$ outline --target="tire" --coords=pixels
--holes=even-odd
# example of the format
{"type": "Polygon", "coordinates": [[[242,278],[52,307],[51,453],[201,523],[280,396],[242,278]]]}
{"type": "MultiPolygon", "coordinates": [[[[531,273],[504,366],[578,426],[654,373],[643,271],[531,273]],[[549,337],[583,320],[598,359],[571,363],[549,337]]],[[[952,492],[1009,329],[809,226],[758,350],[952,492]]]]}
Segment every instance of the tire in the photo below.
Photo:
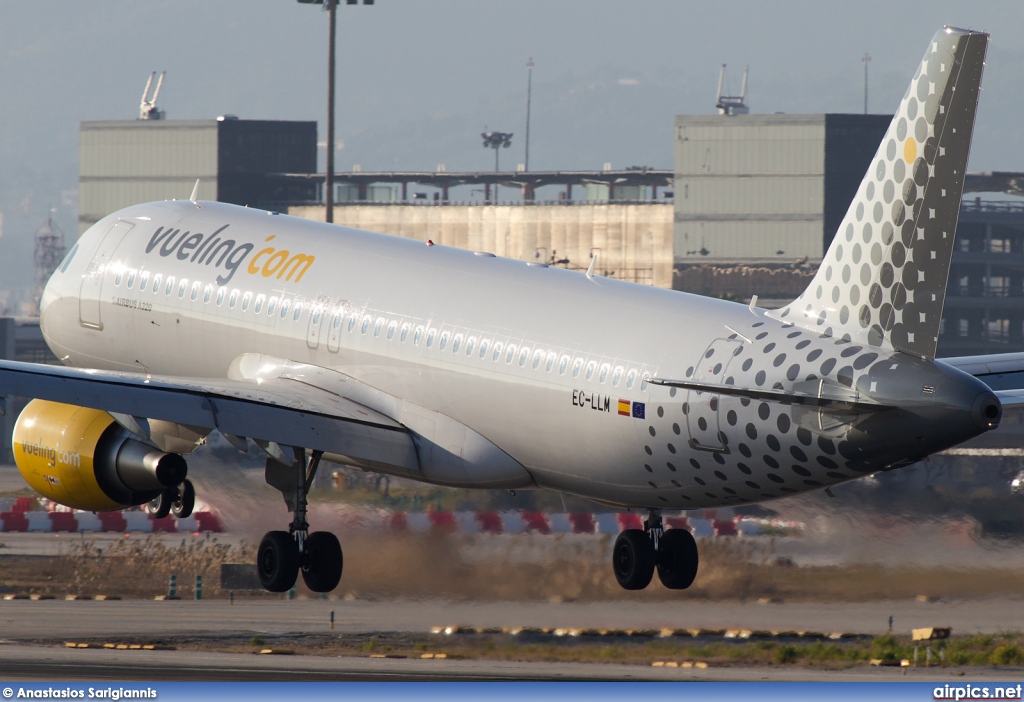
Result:
{"type": "Polygon", "coordinates": [[[176,497],[170,507],[170,510],[176,518],[187,518],[192,514],[195,504],[195,491],[191,482],[186,478],[178,488],[176,497]]]}
{"type": "Polygon", "coordinates": [[[304,582],[311,591],[320,593],[329,592],[336,588],[340,581],[343,568],[343,554],[338,538],[331,532],[314,532],[309,534],[304,544],[305,552],[302,557],[303,565],[301,571],[304,582]]]}
{"type": "Polygon", "coordinates": [[[627,590],[642,590],[652,581],[655,564],[655,554],[652,541],[643,530],[631,529],[621,532],[615,543],[613,551],[613,569],[617,580],[621,587],[627,590]]]}
{"type": "Polygon", "coordinates": [[[154,519],[161,519],[165,517],[170,513],[172,505],[175,499],[175,490],[172,488],[163,491],[159,496],[147,504],[147,511],[154,519]]]}
{"type": "Polygon", "coordinates": [[[666,588],[678,590],[688,588],[693,582],[698,571],[699,559],[697,545],[691,533],[685,529],[671,529],[663,533],[659,541],[659,548],[657,569],[659,578],[666,588]]]}
{"type": "Polygon", "coordinates": [[[261,584],[267,590],[273,592],[285,592],[293,587],[297,578],[299,567],[299,555],[297,543],[290,533],[283,531],[271,531],[264,536],[259,546],[256,565],[261,584]]]}

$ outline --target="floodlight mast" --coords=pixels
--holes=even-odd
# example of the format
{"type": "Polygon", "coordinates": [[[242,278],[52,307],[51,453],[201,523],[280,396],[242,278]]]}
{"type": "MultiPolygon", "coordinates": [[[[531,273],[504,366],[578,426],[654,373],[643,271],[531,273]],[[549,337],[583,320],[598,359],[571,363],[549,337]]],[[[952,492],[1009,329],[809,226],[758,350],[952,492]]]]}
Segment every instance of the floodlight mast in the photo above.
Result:
{"type": "MultiPolygon", "coordinates": [[[[296,0],[301,4],[320,4],[328,14],[329,32],[328,60],[327,129],[325,193],[324,197],[325,205],[325,221],[333,224],[334,196],[334,162],[335,140],[335,80],[336,10],[339,0],[296,0]]],[[[357,5],[359,0],[346,0],[347,5],[357,5]]],[[[362,0],[363,5],[373,5],[375,0],[362,0]]]]}

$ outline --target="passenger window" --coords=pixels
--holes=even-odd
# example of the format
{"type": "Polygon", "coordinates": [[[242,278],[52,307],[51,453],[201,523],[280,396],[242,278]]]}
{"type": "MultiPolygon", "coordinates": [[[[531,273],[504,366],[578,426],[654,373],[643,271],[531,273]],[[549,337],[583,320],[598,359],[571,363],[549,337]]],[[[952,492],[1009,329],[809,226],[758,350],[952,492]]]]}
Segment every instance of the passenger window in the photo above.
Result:
{"type": "Polygon", "coordinates": [[[312,318],[312,324],[315,326],[319,324],[321,319],[322,313],[322,308],[318,305],[314,310],[312,318]]]}
{"type": "Polygon", "coordinates": [[[144,292],[148,288],[149,275],[150,277],[149,271],[144,271],[141,276],[140,281],[140,289],[139,287],[140,292],[144,292]]]}
{"type": "Polygon", "coordinates": [[[447,330],[441,334],[439,349],[443,351],[446,347],[450,334],[447,330]]]}
{"type": "Polygon", "coordinates": [[[379,337],[382,330],[383,326],[385,320],[382,318],[378,318],[375,323],[373,337],[379,337]]]}
{"type": "Polygon", "coordinates": [[[470,336],[467,340],[466,351],[466,356],[472,356],[474,348],[476,339],[474,336],[470,336]]]}
{"type": "Polygon", "coordinates": [[[358,315],[354,314],[349,318],[348,327],[347,326],[349,332],[353,332],[358,322],[358,315]]]}
{"type": "Polygon", "coordinates": [[[369,327],[371,320],[372,322],[372,318],[370,315],[366,315],[363,319],[361,327],[361,333],[365,335],[369,327]]]}
{"type": "Polygon", "coordinates": [[[533,369],[538,369],[540,364],[544,357],[544,352],[540,350],[536,350],[534,354],[533,363],[532,365],[533,369]]]}
{"type": "Polygon", "coordinates": [[[527,347],[522,347],[520,353],[518,366],[522,367],[525,365],[526,361],[529,356],[531,350],[527,347]]]}
{"type": "Polygon", "coordinates": [[[409,323],[403,323],[401,330],[400,340],[403,344],[407,339],[410,327],[409,323]]]}
{"type": "Polygon", "coordinates": [[[393,321],[388,325],[387,338],[389,341],[392,340],[397,329],[397,321],[393,321]]]}
{"type": "Polygon", "coordinates": [[[154,294],[158,294],[161,286],[162,274],[157,273],[154,277],[153,282],[153,290],[154,294]]]}
{"type": "Polygon", "coordinates": [[[494,347],[493,355],[493,359],[496,363],[498,361],[501,355],[503,346],[502,342],[496,340],[494,347]]]}
{"type": "Polygon", "coordinates": [[[255,301],[254,310],[254,314],[260,314],[262,310],[263,305],[265,301],[265,295],[261,294],[256,297],[255,301]]]}
{"type": "Polygon", "coordinates": [[[614,386],[618,386],[618,385],[621,380],[623,372],[622,366],[616,366],[615,371],[614,369],[613,377],[612,381],[614,386]]]}
{"type": "Polygon", "coordinates": [[[238,300],[239,294],[239,289],[234,289],[231,293],[229,300],[229,308],[234,309],[238,300]]]}
{"type": "Polygon", "coordinates": [[[489,344],[489,339],[482,339],[481,341],[480,350],[479,354],[481,359],[484,359],[486,356],[489,344]]]}
{"type": "Polygon", "coordinates": [[[165,295],[170,296],[174,287],[175,276],[168,276],[165,289],[165,295]]]}
{"type": "Polygon", "coordinates": [[[208,284],[204,290],[204,296],[203,300],[204,304],[208,304],[211,301],[213,286],[208,284]]]}
{"type": "Polygon", "coordinates": [[[132,290],[135,280],[136,276],[136,272],[134,269],[129,272],[127,279],[127,288],[132,290]]]}
{"type": "Polygon", "coordinates": [[[563,355],[560,360],[559,365],[559,374],[564,375],[567,369],[570,359],[568,355],[563,355]]]}
{"type": "Polygon", "coordinates": [[[436,337],[436,329],[432,328],[428,330],[427,335],[426,345],[428,348],[432,347],[434,341],[436,337]]]}
{"type": "Polygon", "coordinates": [[[582,359],[576,359],[573,364],[572,375],[575,378],[579,376],[580,371],[582,368],[583,363],[582,359]]]}
{"type": "Polygon", "coordinates": [[[296,302],[294,309],[293,316],[293,321],[297,322],[300,318],[302,311],[304,305],[300,302],[296,302]]]}
{"type": "Polygon", "coordinates": [[[511,364],[515,356],[517,346],[510,344],[507,348],[506,354],[505,361],[507,365],[511,364]]]}
{"type": "Polygon", "coordinates": [[[591,380],[594,374],[596,367],[596,363],[592,361],[587,365],[586,374],[586,379],[591,380]]]}
{"type": "Polygon", "coordinates": [[[636,376],[636,370],[630,370],[627,376],[626,385],[627,389],[631,389],[634,384],[636,376]]]}
{"type": "Polygon", "coordinates": [[[458,353],[461,347],[463,338],[462,334],[459,334],[454,337],[452,349],[454,353],[458,353]]]}
{"type": "Polygon", "coordinates": [[[425,329],[421,326],[417,326],[414,333],[413,342],[414,346],[418,346],[419,343],[422,337],[423,329],[425,329]]]}
{"type": "Polygon", "coordinates": [[[287,317],[290,305],[290,299],[282,299],[280,316],[282,320],[287,317]]]}
{"type": "Polygon", "coordinates": [[[343,315],[343,311],[339,310],[335,312],[332,323],[332,328],[336,330],[340,328],[343,315]]]}
{"type": "Polygon", "coordinates": [[[196,301],[198,297],[198,293],[200,288],[200,282],[194,282],[191,289],[190,298],[191,301],[196,301]]]}
{"type": "Polygon", "coordinates": [[[120,286],[122,278],[123,270],[124,269],[118,268],[115,273],[114,282],[114,286],[120,286]]]}
{"type": "Polygon", "coordinates": [[[603,384],[606,380],[610,369],[610,364],[602,364],[599,375],[599,382],[603,384]]]}
{"type": "Polygon", "coordinates": [[[222,304],[226,293],[226,288],[220,287],[217,293],[216,304],[219,308],[222,304]]]}
{"type": "Polygon", "coordinates": [[[277,296],[271,296],[269,300],[267,310],[268,316],[272,316],[275,312],[277,301],[277,296]]]}
{"type": "Polygon", "coordinates": [[[546,367],[546,372],[551,372],[557,359],[557,352],[549,352],[547,356],[546,367]]]}
{"type": "Polygon", "coordinates": [[[177,295],[179,299],[183,299],[186,290],[188,285],[188,279],[182,279],[179,284],[178,291],[178,295],[177,295]]]}

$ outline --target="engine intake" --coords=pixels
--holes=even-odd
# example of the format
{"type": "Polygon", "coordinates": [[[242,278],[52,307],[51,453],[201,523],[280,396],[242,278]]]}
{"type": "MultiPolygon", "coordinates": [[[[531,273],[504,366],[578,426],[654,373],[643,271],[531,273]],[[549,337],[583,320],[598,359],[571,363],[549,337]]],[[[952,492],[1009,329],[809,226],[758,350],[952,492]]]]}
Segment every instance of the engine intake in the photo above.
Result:
{"type": "Polygon", "coordinates": [[[187,475],[187,464],[182,456],[162,451],[135,439],[104,411],[41,400],[32,400],[18,417],[13,434],[14,457],[19,469],[29,486],[47,498],[73,508],[94,511],[114,510],[145,503],[160,495],[165,489],[181,484],[187,475]]]}

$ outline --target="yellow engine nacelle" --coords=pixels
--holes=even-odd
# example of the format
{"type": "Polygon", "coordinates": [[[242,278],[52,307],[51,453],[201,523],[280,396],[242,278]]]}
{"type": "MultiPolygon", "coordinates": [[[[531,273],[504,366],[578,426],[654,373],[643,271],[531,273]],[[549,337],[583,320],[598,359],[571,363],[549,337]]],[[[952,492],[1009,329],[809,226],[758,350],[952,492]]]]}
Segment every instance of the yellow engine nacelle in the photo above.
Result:
{"type": "Polygon", "coordinates": [[[48,499],[73,508],[91,511],[117,510],[145,503],[157,497],[166,489],[178,485],[185,479],[187,467],[182,456],[166,453],[135,439],[105,411],[41,400],[32,400],[18,417],[13,434],[13,448],[16,465],[29,486],[48,499]]]}

